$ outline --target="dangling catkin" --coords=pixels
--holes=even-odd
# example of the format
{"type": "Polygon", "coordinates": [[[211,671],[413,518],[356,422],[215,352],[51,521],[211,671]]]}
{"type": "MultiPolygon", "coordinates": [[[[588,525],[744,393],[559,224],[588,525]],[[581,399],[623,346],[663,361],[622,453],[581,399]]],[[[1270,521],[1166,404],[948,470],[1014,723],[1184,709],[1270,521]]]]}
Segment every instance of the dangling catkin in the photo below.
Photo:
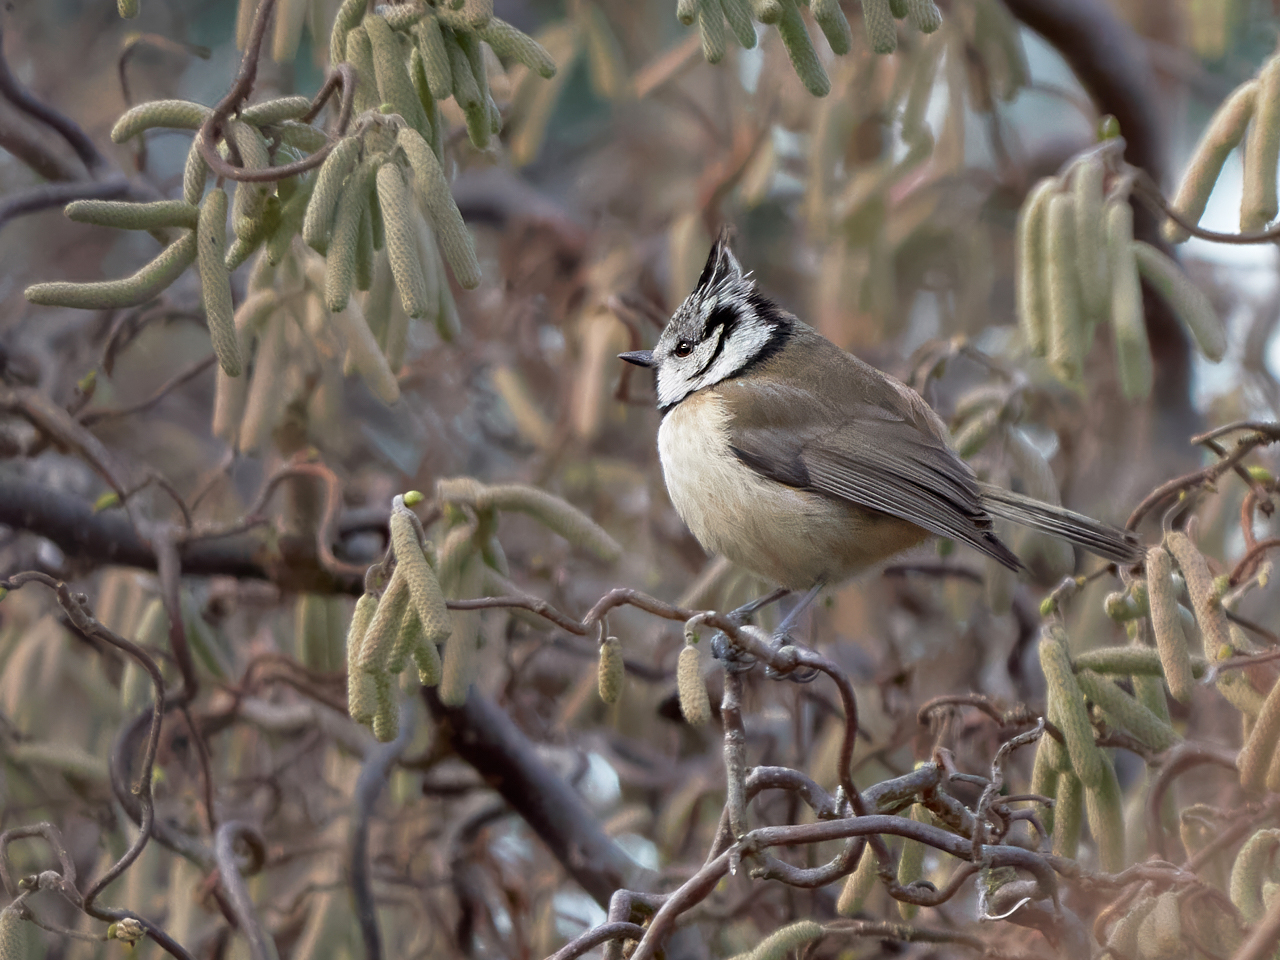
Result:
{"type": "Polygon", "coordinates": [[[700,658],[696,646],[686,645],[680,652],[677,667],[677,692],[682,713],[685,719],[690,725],[699,726],[708,722],[711,715],[710,702],[705,683],[702,676],[700,658]]]}

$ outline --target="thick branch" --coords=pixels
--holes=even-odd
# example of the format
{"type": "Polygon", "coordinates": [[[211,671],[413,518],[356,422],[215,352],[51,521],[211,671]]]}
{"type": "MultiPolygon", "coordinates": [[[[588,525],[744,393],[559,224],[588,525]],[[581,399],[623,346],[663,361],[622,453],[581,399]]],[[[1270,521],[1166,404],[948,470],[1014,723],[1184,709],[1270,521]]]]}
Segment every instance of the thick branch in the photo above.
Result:
{"type": "Polygon", "coordinates": [[[539,760],[534,746],[500,708],[473,690],[464,706],[452,708],[441,703],[433,688],[423,688],[423,696],[434,718],[447,724],[452,749],[490,784],[534,830],[569,874],[606,910],[614,891],[623,887],[642,889],[648,885],[648,872],[632,860],[606,835],[577,792],[539,760]]]}

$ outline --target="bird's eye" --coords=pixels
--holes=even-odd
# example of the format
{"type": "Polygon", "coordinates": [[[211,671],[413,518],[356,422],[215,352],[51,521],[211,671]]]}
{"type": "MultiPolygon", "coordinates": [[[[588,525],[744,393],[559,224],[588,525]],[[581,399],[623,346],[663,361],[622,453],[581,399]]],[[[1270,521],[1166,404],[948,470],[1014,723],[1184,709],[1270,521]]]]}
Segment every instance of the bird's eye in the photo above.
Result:
{"type": "Polygon", "coordinates": [[[689,356],[693,350],[693,344],[687,340],[682,339],[675,344],[674,353],[676,357],[683,358],[689,356]]]}

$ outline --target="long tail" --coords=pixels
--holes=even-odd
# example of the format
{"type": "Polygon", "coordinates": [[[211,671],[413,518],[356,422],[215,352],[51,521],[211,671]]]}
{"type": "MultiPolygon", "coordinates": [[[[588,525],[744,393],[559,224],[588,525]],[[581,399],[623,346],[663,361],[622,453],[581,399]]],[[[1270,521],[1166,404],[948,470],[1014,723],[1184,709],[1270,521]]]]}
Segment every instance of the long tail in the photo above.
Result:
{"type": "Polygon", "coordinates": [[[1029,498],[986,483],[978,483],[984,504],[991,514],[1068,541],[1106,559],[1125,564],[1137,562],[1141,556],[1141,549],[1136,537],[1132,534],[1068,509],[1029,498]]]}

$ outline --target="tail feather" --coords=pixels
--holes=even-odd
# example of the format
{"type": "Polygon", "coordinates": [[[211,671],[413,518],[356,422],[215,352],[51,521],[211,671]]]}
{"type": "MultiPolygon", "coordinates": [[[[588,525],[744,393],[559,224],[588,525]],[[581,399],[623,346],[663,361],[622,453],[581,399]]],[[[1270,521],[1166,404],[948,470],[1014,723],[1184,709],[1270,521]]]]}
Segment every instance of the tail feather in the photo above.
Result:
{"type": "Polygon", "coordinates": [[[1070,542],[1106,559],[1123,564],[1135,563],[1141,558],[1141,549],[1136,537],[1132,534],[1068,509],[1029,498],[986,483],[979,484],[985,508],[993,515],[1070,542]]]}

